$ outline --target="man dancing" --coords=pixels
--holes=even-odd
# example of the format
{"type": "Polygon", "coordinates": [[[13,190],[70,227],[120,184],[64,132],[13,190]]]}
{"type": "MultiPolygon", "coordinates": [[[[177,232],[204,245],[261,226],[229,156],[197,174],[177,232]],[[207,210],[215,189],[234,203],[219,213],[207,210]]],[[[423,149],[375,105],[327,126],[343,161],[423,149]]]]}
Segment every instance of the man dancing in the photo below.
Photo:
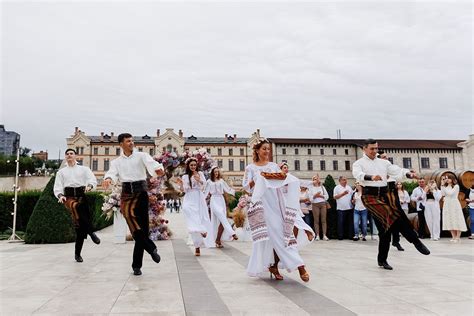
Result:
{"type": "Polygon", "coordinates": [[[85,193],[96,187],[97,183],[95,176],[89,168],[84,166],[78,165],[76,159],[76,152],[73,148],[65,150],[66,166],[58,171],[55,179],[54,188],[54,195],[58,198],[58,202],[62,203],[71,213],[76,231],[75,252],[75,260],[78,262],[83,262],[81,255],[81,251],[85,240],[89,234],[94,244],[99,244],[100,240],[93,231],[90,211],[85,193]]]}
{"type": "Polygon", "coordinates": [[[152,176],[160,176],[164,175],[164,171],[163,166],[154,160],[149,154],[141,152],[134,151],[134,144],[132,135],[128,133],[123,133],[118,136],[119,144],[122,150],[120,157],[112,161],[109,171],[104,176],[103,186],[106,190],[112,182],[121,182],[122,186],[120,210],[124,217],[135,241],[133,256],[132,268],[135,275],[142,275],[141,269],[143,261],[144,249],[148,252],[156,263],[160,263],[160,258],[155,244],[149,237],[148,193],[147,192],[147,171],[152,176]]]}
{"type": "Polygon", "coordinates": [[[387,183],[388,175],[398,180],[404,177],[411,178],[417,178],[415,173],[392,164],[387,160],[377,158],[378,145],[376,140],[369,139],[364,142],[363,149],[365,155],[353,164],[353,176],[363,187],[362,201],[374,218],[377,227],[379,231],[378,265],[388,270],[394,269],[387,262],[390,245],[391,234],[393,229],[398,229],[407,241],[414,244],[415,248],[421,253],[425,255],[429,255],[430,251],[419,239],[417,235],[412,228],[404,212],[400,212],[396,206],[389,201],[387,183]]]}

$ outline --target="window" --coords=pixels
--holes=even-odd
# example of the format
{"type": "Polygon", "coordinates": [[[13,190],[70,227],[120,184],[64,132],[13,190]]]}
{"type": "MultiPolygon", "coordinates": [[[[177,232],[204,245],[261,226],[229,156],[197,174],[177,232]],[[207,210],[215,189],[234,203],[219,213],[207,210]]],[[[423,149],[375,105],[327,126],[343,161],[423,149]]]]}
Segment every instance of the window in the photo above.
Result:
{"type": "Polygon", "coordinates": [[[83,165],[83,160],[81,159],[76,159],[78,165],[83,165]]]}
{"type": "Polygon", "coordinates": [[[394,157],[389,157],[388,159],[393,165],[393,160],[394,162],[393,158],[394,157]]]}
{"type": "Polygon", "coordinates": [[[295,160],[294,163],[295,170],[298,171],[300,170],[300,162],[299,160],[295,160]]]}
{"type": "Polygon", "coordinates": [[[427,157],[422,157],[421,160],[421,168],[425,169],[429,169],[430,167],[429,158],[427,157]]]}
{"type": "Polygon", "coordinates": [[[116,155],[119,156],[120,154],[120,148],[116,148],[116,155]]]}
{"type": "Polygon", "coordinates": [[[320,170],[324,171],[325,169],[326,171],[326,165],[324,160],[321,160],[320,163],[320,170]]]}
{"type": "Polygon", "coordinates": [[[217,152],[218,150],[218,154],[216,155],[221,156],[222,156],[222,148],[218,148],[217,152]]]}
{"type": "Polygon", "coordinates": [[[349,149],[345,149],[345,155],[349,155],[349,149]]]}
{"type": "Polygon", "coordinates": [[[313,171],[313,162],[312,160],[308,160],[307,163],[307,169],[311,171],[312,169],[313,171]]]}
{"type": "Polygon", "coordinates": [[[441,157],[440,156],[439,161],[440,168],[448,168],[448,162],[446,157],[441,157]]]}
{"type": "Polygon", "coordinates": [[[245,155],[244,150],[243,148],[240,148],[240,156],[244,156],[245,155]]]}
{"type": "Polygon", "coordinates": [[[93,150],[93,154],[96,155],[98,155],[98,149],[96,146],[93,150]]]}
{"type": "Polygon", "coordinates": [[[311,155],[311,148],[308,148],[307,150],[307,154],[310,155],[311,155]]]}
{"type": "Polygon", "coordinates": [[[333,155],[337,155],[337,151],[334,147],[333,151],[333,155]]]}
{"type": "Polygon", "coordinates": [[[320,154],[323,155],[324,155],[324,148],[321,148],[320,150],[320,154]]]}
{"type": "Polygon", "coordinates": [[[223,162],[221,159],[217,160],[218,166],[218,167],[222,169],[223,163],[223,162]]]}
{"type": "Polygon", "coordinates": [[[98,161],[97,159],[93,159],[92,167],[92,171],[97,171],[98,169],[98,161]]]}
{"type": "Polygon", "coordinates": [[[282,154],[285,155],[286,155],[286,148],[282,148],[282,154]]]}
{"type": "Polygon", "coordinates": [[[105,155],[109,155],[109,147],[105,147],[105,155]]]}
{"type": "Polygon", "coordinates": [[[228,163],[229,165],[229,166],[228,170],[230,171],[234,171],[234,161],[232,158],[231,161],[230,159],[228,163]]]}
{"type": "Polygon", "coordinates": [[[412,165],[411,158],[405,158],[407,157],[403,158],[403,168],[407,169],[411,169],[412,167],[412,165]]]}
{"type": "Polygon", "coordinates": [[[229,156],[233,156],[233,149],[231,148],[229,148],[229,156]]]}
{"type": "Polygon", "coordinates": [[[345,161],[345,170],[350,170],[350,161],[345,161]]]}
{"type": "Polygon", "coordinates": [[[154,149],[152,148],[149,149],[149,153],[152,157],[154,154],[154,149]]]}
{"type": "Polygon", "coordinates": [[[168,144],[166,148],[166,152],[172,152],[173,146],[170,144],[168,144]]]}
{"type": "Polygon", "coordinates": [[[244,171],[245,169],[245,162],[242,158],[240,161],[240,171],[244,171]]]}
{"type": "Polygon", "coordinates": [[[76,153],[79,154],[80,154],[80,149],[79,151],[80,147],[76,147],[76,153]]]}
{"type": "Polygon", "coordinates": [[[338,170],[338,161],[333,161],[333,170],[338,170]]]}
{"type": "Polygon", "coordinates": [[[139,147],[138,150],[139,152],[143,152],[143,148],[141,147],[139,147]]]}
{"type": "Polygon", "coordinates": [[[299,153],[299,149],[297,148],[295,148],[295,155],[298,155],[299,153]]]}
{"type": "Polygon", "coordinates": [[[210,154],[211,152],[211,148],[206,148],[207,153],[210,154]]]}
{"type": "Polygon", "coordinates": [[[105,159],[104,162],[104,171],[108,171],[109,169],[110,164],[109,159],[105,159]]]}

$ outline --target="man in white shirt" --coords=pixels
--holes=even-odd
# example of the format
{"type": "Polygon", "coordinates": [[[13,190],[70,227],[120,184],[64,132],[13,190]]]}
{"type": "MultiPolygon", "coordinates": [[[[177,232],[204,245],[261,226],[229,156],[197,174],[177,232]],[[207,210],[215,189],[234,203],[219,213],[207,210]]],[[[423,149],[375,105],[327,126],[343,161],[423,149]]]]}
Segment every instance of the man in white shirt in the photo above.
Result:
{"type": "Polygon", "coordinates": [[[353,164],[353,176],[363,187],[362,201],[372,215],[379,231],[378,265],[388,270],[394,269],[387,263],[388,254],[390,246],[392,227],[399,229],[408,242],[413,243],[416,249],[421,253],[425,255],[429,255],[430,251],[419,239],[408,220],[405,213],[390,205],[387,195],[388,190],[387,185],[388,175],[398,180],[404,177],[413,178],[417,177],[415,173],[392,164],[387,160],[377,158],[378,145],[376,140],[369,139],[364,142],[363,149],[365,155],[353,164]]]}
{"type": "Polygon", "coordinates": [[[66,166],[58,171],[55,179],[54,188],[54,195],[58,198],[58,202],[64,204],[67,209],[71,212],[76,231],[75,252],[75,260],[78,262],[83,262],[81,255],[81,251],[83,246],[84,240],[89,235],[94,243],[99,244],[100,240],[94,232],[92,225],[91,213],[88,204],[85,192],[89,191],[97,186],[97,182],[95,176],[89,168],[84,166],[78,165],[76,161],[76,153],[74,149],[67,149],[65,152],[66,166]]]}
{"type": "Polygon", "coordinates": [[[142,275],[141,269],[143,261],[144,249],[148,252],[153,260],[158,263],[161,261],[155,244],[149,237],[148,195],[147,190],[147,172],[152,176],[160,176],[164,175],[164,171],[163,166],[154,160],[149,154],[141,152],[134,151],[134,144],[132,135],[128,133],[123,133],[118,136],[118,140],[122,151],[120,157],[112,161],[109,171],[105,174],[103,184],[106,190],[112,182],[121,182],[122,186],[121,201],[121,212],[126,220],[131,233],[135,241],[133,256],[132,268],[135,275],[142,275]]]}
{"type": "Polygon", "coordinates": [[[411,200],[416,202],[416,207],[418,218],[418,234],[421,239],[425,238],[426,228],[425,208],[426,202],[426,191],[425,193],[426,182],[424,178],[418,180],[418,184],[419,186],[414,189],[411,196],[411,200]]]}
{"type": "Polygon", "coordinates": [[[348,239],[352,238],[354,234],[353,229],[354,229],[353,220],[353,210],[352,199],[353,189],[347,183],[347,178],[343,176],[339,177],[339,184],[334,189],[333,197],[336,201],[337,205],[338,223],[337,227],[338,237],[339,240],[343,240],[345,231],[348,235],[348,239]]]}

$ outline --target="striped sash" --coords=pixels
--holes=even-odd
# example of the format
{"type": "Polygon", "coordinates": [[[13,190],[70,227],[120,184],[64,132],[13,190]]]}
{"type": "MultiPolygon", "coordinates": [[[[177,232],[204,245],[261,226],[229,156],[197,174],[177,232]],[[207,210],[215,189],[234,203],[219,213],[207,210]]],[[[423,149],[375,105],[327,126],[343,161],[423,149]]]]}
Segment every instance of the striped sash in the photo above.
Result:
{"type": "Polygon", "coordinates": [[[392,225],[401,215],[397,208],[394,194],[389,192],[386,196],[388,201],[385,201],[382,197],[373,195],[362,195],[362,200],[364,204],[368,210],[382,225],[386,232],[392,225]]]}
{"type": "Polygon", "coordinates": [[[134,232],[141,229],[136,216],[135,209],[142,193],[127,194],[122,192],[121,199],[120,210],[126,221],[132,235],[134,234],[134,232]]]}
{"type": "Polygon", "coordinates": [[[64,202],[64,206],[69,210],[73,220],[74,225],[77,229],[79,226],[79,218],[78,207],[80,204],[84,202],[84,201],[83,197],[66,197],[66,201],[64,202]]]}

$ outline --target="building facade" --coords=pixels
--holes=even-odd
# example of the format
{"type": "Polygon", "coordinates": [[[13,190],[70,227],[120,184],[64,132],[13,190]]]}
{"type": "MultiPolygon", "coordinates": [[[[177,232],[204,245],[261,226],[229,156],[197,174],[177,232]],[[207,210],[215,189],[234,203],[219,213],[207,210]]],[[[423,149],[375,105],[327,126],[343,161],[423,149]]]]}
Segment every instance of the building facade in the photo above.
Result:
{"type": "MultiPolygon", "coordinates": [[[[290,173],[301,179],[308,180],[317,173],[324,179],[328,174],[336,179],[340,176],[345,176],[353,183],[352,170],[352,164],[362,156],[362,139],[336,139],[324,138],[320,139],[268,138],[272,145],[272,160],[278,163],[285,161],[289,164],[290,173]]],[[[135,147],[139,151],[146,152],[153,156],[160,155],[164,152],[175,152],[179,154],[187,150],[193,151],[197,149],[204,148],[210,153],[223,172],[224,176],[230,184],[236,187],[241,187],[245,166],[252,162],[252,145],[261,137],[259,129],[247,138],[239,137],[235,134],[226,134],[221,137],[202,137],[193,135],[185,137],[181,129],[177,133],[171,128],[166,128],[163,134],[158,128],[155,135],[134,136],[135,147]]],[[[414,170],[423,175],[439,169],[457,169],[474,170],[474,134],[465,141],[459,140],[378,140],[379,147],[387,152],[390,160],[395,164],[414,170]]],[[[74,134],[67,139],[68,148],[76,148],[78,163],[89,166],[100,181],[110,165],[110,161],[121,155],[117,137],[113,132],[109,134],[103,133],[99,136],[88,136],[76,127],[74,134]]]]}
{"type": "Polygon", "coordinates": [[[17,133],[13,131],[6,131],[4,125],[0,125],[0,154],[9,156],[12,155],[16,155],[18,148],[19,150],[20,142],[20,134],[17,133]]]}

